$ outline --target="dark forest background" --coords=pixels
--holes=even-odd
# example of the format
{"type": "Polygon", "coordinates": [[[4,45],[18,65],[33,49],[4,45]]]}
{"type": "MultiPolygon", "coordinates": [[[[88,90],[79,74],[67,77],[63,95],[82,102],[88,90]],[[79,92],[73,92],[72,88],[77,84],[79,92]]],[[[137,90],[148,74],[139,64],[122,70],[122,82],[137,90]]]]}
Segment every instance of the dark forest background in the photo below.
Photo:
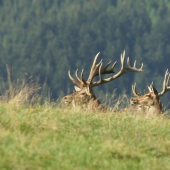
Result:
{"type": "MultiPolygon", "coordinates": [[[[131,86],[134,82],[137,82],[137,88],[139,92],[147,91],[147,86],[153,81],[156,88],[160,91],[162,90],[162,83],[166,69],[170,69],[170,0],[164,0],[160,1],[154,0],[77,0],[0,0],[0,77],[2,77],[4,82],[7,82],[7,78],[6,63],[10,67],[13,81],[20,78],[33,75],[33,79],[39,83],[43,87],[50,90],[54,100],[73,91],[73,84],[68,77],[68,69],[73,76],[75,71],[78,67],[80,70],[84,68],[85,79],[88,76],[93,59],[98,52],[100,52],[99,60],[102,58],[105,64],[111,60],[112,62],[117,61],[116,71],[120,70],[120,55],[125,49],[126,53],[126,57],[130,57],[131,64],[137,59],[137,68],[144,62],[144,72],[140,73],[129,73],[112,82],[96,87],[95,91],[98,91],[97,96],[101,94],[112,94],[115,89],[117,94],[121,94],[125,92],[132,97],[131,86]]],[[[168,92],[163,96],[164,103],[168,103],[170,94],[168,92]]]]}

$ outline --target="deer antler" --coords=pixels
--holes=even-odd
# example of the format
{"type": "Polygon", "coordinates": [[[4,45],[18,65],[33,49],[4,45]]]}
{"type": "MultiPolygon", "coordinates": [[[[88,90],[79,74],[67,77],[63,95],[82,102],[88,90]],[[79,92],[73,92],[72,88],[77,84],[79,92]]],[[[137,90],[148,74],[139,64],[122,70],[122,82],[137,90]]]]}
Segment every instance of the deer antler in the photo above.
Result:
{"type": "MultiPolygon", "coordinates": [[[[121,53],[121,68],[119,72],[113,76],[105,79],[103,79],[101,75],[104,74],[108,74],[108,72],[106,70],[102,69],[101,70],[102,62],[101,63],[98,67],[99,67],[99,79],[100,77],[99,81],[91,83],[92,88],[93,87],[101,84],[107,83],[115,79],[116,79],[122,75],[128,72],[140,72],[144,70],[142,70],[143,68],[143,62],[140,68],[138,70],[136,67],[136,59],[132,68],[130,65],[129,58],[128,56],[127,61],[127,67],[125,67],[125,50],[122,55],[121,53]]],[[[116,63],[117,62],[115,62],[112,67],[109,71],[110,71],[111,69],[113,74],[113,68],[115,67],[116,63]]],[[[107,67],[106,68],[109,66],[110,62],[103,68],[107,67]]],[[[88,76],[90,77],[94,76],[92,75],[88,76]]]]}
{"type": "MultiPolygon", "coordinates": [[[[137,93],[136,88],[136,82],[133,86],[132,84],[132,91],[135,97],[136,96],[137,98],[137,96],[141,96],[141,94],[137,93]]],[[[149,92],[154,92],[155,90],[154,91],[155,88],[153,86],[153,81],[148,87],[149,92]]]]}
{"type": "Polygon", "coordinates": [[[149,92],[153,92],[154,91],[153,88],[153,81],[148,87],[149,92]]]}
{"type": "Polygon", "coordinates": [[[165,73],[163,84],[163,88],[162,92],[158,93],[159,96],[161,96],[168,91],[170,91],[170,86],[168,86],[170,75],[169,70],[168,72],[168,68],[165,73]]]}
{"type": "Polygon", "coordinates": [[[80,78],[77,73],[78,71],[78,69],[76,70],[75,75],[77,79],[76,81],[70,74],[70,70],[68,73],[69,77],[72,81],[72,82],[76,84],[81,88],[84,86],[88,85],[87,84],[92,87],[97,86],[101,84],[107,83],[115,79],[116,79],[122,75],[128,72],[141,72],[143,67],[143,62],[139,69],[136,68],[136,59],[132,68],[130,65],[129,58],[128,56],[127,61],[127,68],[125,65],[125,50],[122,55],[121,53],[121,68],[119,72],[113,76],[105,79],[102,78],[102,74],[106,74],[115,73],[114,70],[115,64],[116,66],[117,61],[114,62],[110,69],[108,69],[108,68],[111,63],[111,61],[109,62],[102,68],[102,64],[103,64],[102,60],[97,64],[96,64],[98,56],[99,56],[100,52],[96,54],[96,55],[93,62],[87,81],[86,82],[83,78],[83,70],[82,69],[81,76],[80,78]],[[96,76],[99,75],[99,80],[95,82],[92,82],[94,77],[96,76]]]}
{"type": "Polygon", "coordinates": [[[101,69],[102,63],[103,63],[102,60],[97,64],[96,63],[98,57],[100,53],[97,53],[97,54],[94,59],[90,72],[87,82],[89,84],[93,86],[94,83],[92,83],[93,78],[98,75],[100,76],[102,74],[107,74],[114,73],[114,70],[113,70],[116,64],[116,61],[108,71],[107,69],[108,67],[111,63],[111,61],[109,62],[108,63],[105,67],[104,65],[104,68],[101,69]]]}
{"type": "Polygon", "coordinates": [[[135,97],[136,96],[141,96],[138,92],[137,94],[136,87],[136,81],[134,85],[132,85],[132,91],[135,97]]]}
{"type": "Polygon", "coordinates": [[[81,71],[81,77],[79,77],[77,73],[78,72],[78,69],[76,70],[75,74],[78,81],[75,80],[75,79],[71,76],[70,71],[68,71],[69,78],[72,80],[73,83],[77,84],[81,89],[85,85],[87,84],[86,81],[83,79],[83,72],[84,70],[82,69],[82,71],[81,71]],[[80,81],[78,82],[78,81],[80,81]]]}
{"type": "Polygon", "coordinates": [[[96,64],[98,56],[99,56],[100,52],[98,53],[97,53],[94,59],[90,72],[88,80],[86,82],[83,78],[83,72],[84,70],[81,71],[81,77],[79,77],[77,73],[78,71],[78,69],[76,70],[75,75],[77,79],[76,81],[70,74],[70,71],[68,71],[69,78],[71,79],[73,83],[77,84],[80,88],[88,84],[91,85],[92,83],[93,78],[98,75],[99,75],[99,68],[100,70],[100,74],[107,74],[114,73],[113,67],[114,68],[116,64],[116,61],[108,71],[107,69],[111,62],[111,61],[103,68],[101,69],[102,64],[102,60],[97,64],[96,64]]]}
{"type": "MultiPolygon", "coordinates": [[[[169,81],[170,77],[170,72],[169,74],[168,68],[165,73],[163,84],[163,88],[162,92],[158,93],[159,98],[161,96],[168,91],[170,91],[170,86],[168,86],[169,81]]],[[[133,86],[132,84],[132,91],[135,96],[138,96],[141,95],[136,92],[136,82],[133,86]]],[[[154,92],[155,90],[155,88],[153,86],[153,81],[148,87],[149,92],[154,92]]]]}

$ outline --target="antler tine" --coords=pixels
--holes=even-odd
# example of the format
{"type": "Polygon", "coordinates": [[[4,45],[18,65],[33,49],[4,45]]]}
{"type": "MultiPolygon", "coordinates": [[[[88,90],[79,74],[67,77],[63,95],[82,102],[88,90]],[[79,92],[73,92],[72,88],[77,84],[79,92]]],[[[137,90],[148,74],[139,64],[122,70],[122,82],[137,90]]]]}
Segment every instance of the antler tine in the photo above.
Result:
{"type": "Polygon", "coordinates": [[[111,68],[112,68],[112,71],[117,63],[117,61],[115,61],[111,68]]]}
{"type": "Polygon", "coordinates": [[[81,79],[79,77],[77,71],[78,73],[78,69],[77,68],[75,74],[76,78],[80,81],[78,82],[81,82],[81,79]]]}
{"type": "MultiPolygon", "coordinates": [[[[134,62],[134,66],[132,67],[136,68],[136,61],[137,63],[136,59],[134,62]]],[[[128,56],[128,58],[129,58],[129,57],[128,56]]]]}
{"type": "Polygon", "coordinates": [[[136,93],[136,81],[134,85],[132,85],[132,91],[135,96],[137,96],[136,93]]]}
{"type": "Polygon", "coordinates": [[[97,65],[96,62],[98,57],[100,53],[101,52],[97,53],[95,57],[91,68],[87,82],[89,84],[91,84],[94,77],[99,74],[99,70],[98,70],[102,62],[102,59],[97,65]]]}
{"type": "Polygon", "coordinates": [[[159,96],[161,96],[168,91],[170,91],[170,86],[168,86],[170,77],[170,72],[169,74],[168,68],[165,73],[163,84],[163,88],[162,92],[158,93],[159,96]]]}
{"type": "Polygon", "coordinates": [[[101,64],[99,67],[99,79],[98,83],[100,84],[102,81],[101,71],[102,63],[101,64]]]}
{"type": "Polygon", "coordinates": [[[132,85],[132,91],[135,96],[141,96],[139,95],[141,94],[137,93],[136,88],[136,81],[134,85],[132,85]]]}
{"type": "Polygon", "coordinates": [[[74,80],[70,73],[70,71],[68,71],[69,78],[73,81],[75,80],[75,78],[74,80]]]}
{"type": "Polygon", "coordinates": [[[84,80],[83,77],[84,68],[83,70],[82,68],[81,75],[81,80],[84,80]]]}
{"type": "MultiPolygon", "coordinates": [[[[162,95],[165,93],[167,84],[167,79],[168,73],[169,75],[168,68],[165,73],[163,84],[163,91],[159,94],[162,95]]],[[[169,79],[168,78],[168,80],[169,80],[169,79]]]]}
{"type": "Polygon", "coordinates": [[[168,76],[166,84],[167,87],[169,82],[170,77],[170,73],[168,71],[168,76]]]}
{"type": "Polygon", "coordinates": [[[100,53],[101,52],[98,52],[95,57],[91,68],[90,73],[93,71],[96,65],[96,62],[98,57],[100,53]]]}
{"type": "Polygon", "coordinates": [[[121,70],[122,68],[122,71],[125,66],[125,49],[121,55],[121,67],[122,65],[121,70]]]}
{"type": "Polygon", "coordinates": [[[148,87],[149,92],[153,92],[153,80],[150,85],[148,87]]]}
{"type": "Polygon", "coordinates": [[[143,67],[143,62],[141,65],[141,68],[140,68],[142,72],[143,70],[142,71],[143,67]]]}
{"type": "Polygon", "coordinates": [[[71,76],[70,71],[68,71],[69,78],[73,81],[72,82],[76,84],[80,87],[82,87],[82,84],[81,83],[77,81],[71,76]]]}
{"type": "Polygon", "coordinates": [[[84,68],[83,70],[82,68],[81,75],[81,80],[84,85],[86,85],[87,84],[83,77],[84,68]]]}

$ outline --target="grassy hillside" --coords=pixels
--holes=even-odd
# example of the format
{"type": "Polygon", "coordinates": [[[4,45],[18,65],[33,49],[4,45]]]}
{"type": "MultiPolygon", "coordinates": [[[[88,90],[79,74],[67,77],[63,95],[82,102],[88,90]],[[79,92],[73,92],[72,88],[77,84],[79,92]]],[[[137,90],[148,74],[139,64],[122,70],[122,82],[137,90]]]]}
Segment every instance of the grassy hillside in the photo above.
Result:
{"type": "MultiPolygon", "coordinates": [[[[13,82],[11,81],[9,69],[7,67],[8,77],[8,83],[9,89],[3,89],[3,82],[0,89],[3,92],[0,98],[0,169],[5,170],[9,170],[13,169],[20,170],[39,170],[43,169],[56,170],[108,170],[113,169],[118,170],[127,169],[131,170],[142,169],[148,170],[155,169],[169,169],[170,165],[170,119],[163,117],[146,117],[128,112],[109,112],[105,113],[95,112],[87,112],[76,109],[69,110],[60,106],[57,102],[50,102],[49,98],[43,99],[44,93],[39,91],[40,87],[33,83],[32,79],[13,82]]],[[[117,99],[114,103],[116,109],[120,108],[121,103],[127,103],[127,96],[125,95],[117,99]]]]}
{"type": "Polygon", "coordinates": [[[0,169],[31,169],[29,170],[35,169],[80,170],[104,170],[113,169],[117,170],[121,169],[138,170],[143,169],[147,170],[154,169],[169,169],[170,165],[170,120],[162,117],[151,117],[147,118],[142,116],[136,115],[129,113],[119,113],[115,114],[111,113],[101,113],[83,112],[79,110],[67,110],[51,104],[46,103],[42,105],[19,105],[15,103],[6,102],[1,102],[0,107],[0,169]]]}
{"type": "MultiPolygon", "coordinates": [[[[6,69],[5,65],[8,64],[12,71],[11,74],[13,80],[23,77],[32,75],[41,86],[45,84],[50,88],[53,98],[56,100],[59,96],[64,95],[73,90],[73,85],[68,76],[69,69],[73,77],[77,67],[80,71],[84,68],[84,78],[87,78],[94,58],[97,53],[101,52],[98,60],[103,59],[104,65],[110,61],[114,62],[117,61],[114,72],[118,72],[120,68],[120,55],[125,49],[126,53],[126,59],[129,55],[131,65],[137,59],[137,69],[144,62],[144,72],[139,74],[133,73],[129,73],[110,83],[96,87],[98,91],[102,91],[110,93],[116,89],[117,95],[122,94],[126,91],[128,95],[131,95],[131,85],[137,82],[138,91],[143,92],[152,81],[157,89],[161,91],[164,74],[166,69],[170,69],[169,62],[170,50],[170,1],[168,0],[134,0],[92,0],[31,0],[0,0],[0,75],[7,84],[6,73],[6,69]]],[[[165,104],[170,102],[163,97],[165,104]]]]}

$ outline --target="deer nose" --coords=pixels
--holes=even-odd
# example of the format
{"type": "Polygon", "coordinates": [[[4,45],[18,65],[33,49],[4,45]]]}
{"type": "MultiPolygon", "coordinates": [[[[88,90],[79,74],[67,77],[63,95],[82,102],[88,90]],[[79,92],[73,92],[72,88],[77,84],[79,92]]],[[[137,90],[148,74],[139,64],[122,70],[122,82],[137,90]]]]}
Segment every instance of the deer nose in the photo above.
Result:
{"type": "Polygon", "coordinates": [[[137,100],[132,98],[130,101],[130,102],[132,105],[137,104],[137,100]]]}

